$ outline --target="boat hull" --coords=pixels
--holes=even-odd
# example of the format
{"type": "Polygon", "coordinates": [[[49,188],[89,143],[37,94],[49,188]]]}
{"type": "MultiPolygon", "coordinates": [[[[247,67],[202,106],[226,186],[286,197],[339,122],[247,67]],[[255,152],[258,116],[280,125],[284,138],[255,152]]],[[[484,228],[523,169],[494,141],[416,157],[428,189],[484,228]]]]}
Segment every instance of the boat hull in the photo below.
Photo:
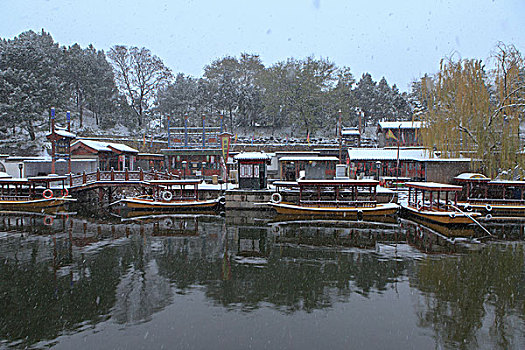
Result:
{"type": "Polygon", "coordinates": [[[463,208],[468,207],[472,208],[472,211],[478,212],[482,213],[486,215],[498,216],[519,217],[525,217],[525,205],[507,205],[503,204],[479,203],[474,204],[469,202],[462,202],[457,204],[463,208]]]}
{"type": "Polygon", "coordinates": [[[379,204],[375,207],[309,207],[286,203],[271,203],[267,203],[276,210],[278,214],[287,215],[323,216],[334,216],[350,218],[358,218],[361,216],[362,218],[395,215],[400,207],[396,204],[392,203],[379,204]]]}
{"type": "Polygon", "coordinates": [[[18,201],[6,200],[0,201],[0,210],[37,210],[47,208],[62,206],[76,200],[71,198],[61,197],[55,197],[57,198],[41,199],[30,200],[18,201]]]}
{"type": "Polygon", "coordinates": [[[439,211],[420,210],[407,206],[402,206],[402,213],[406,215],[411,216],[423,220],[436,223],[443,225],[461,225],[474,224],[473,220],[468,217],[476,218],[481,216],[481,214],[477,212],[465,213],[446,211],[439,211]]]}
{"type": "Polygon", "coordinates": [[[172,201],[168,202],[164,201],[158,201],[149,199],[135,198],[126,198],[119,201],[128,208],[135,210],[149,210],[173,212],[196,211],[206,211],[218,209],[220,204],[219,199],[198,201],[172,201]]]}

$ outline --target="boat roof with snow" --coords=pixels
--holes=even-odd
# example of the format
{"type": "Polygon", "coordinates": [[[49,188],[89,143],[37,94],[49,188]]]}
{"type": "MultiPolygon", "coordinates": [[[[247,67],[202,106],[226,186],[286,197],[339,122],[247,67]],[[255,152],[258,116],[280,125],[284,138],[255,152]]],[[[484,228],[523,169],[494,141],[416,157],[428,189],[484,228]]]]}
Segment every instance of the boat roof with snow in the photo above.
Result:
{"type": "Polygon", "coordinates": [[[428,191],[461,191],[463,186],[459,186],[447,184],[432,182],[406,182],[405,185],[410,188],[413,188],[428,191]]]}
{"type": "Polygon", "coordinates": [[[376,180],[372,180],[368,179],[364,180],[355,180],[351,179],[345,180],[325,180],[321,179],[319,180],[297,180],[296,182],[284,181],[277,181],[272,184],[278,187],[304,187],[327,186],[349,187],[356,186],[376,186],[379,182],[376,180]]]}
{"type": "Polygon", "coordinates": [[[49,183],[57,181],[62,181],[67,179],[67,177],[65,176],[37,176],[39,177],[19,178],[0,178],[0,185],[10,185],[8,184],[15,185],[21,185],[28,184],[26,185],[37,183],[49,183]]]}
{"type": "Polygon", "coordinates": [[[491,181],[491,179],[482,174],[478,173],[462,173],[453,179],[457,182],[487,182],[491,181]]]}

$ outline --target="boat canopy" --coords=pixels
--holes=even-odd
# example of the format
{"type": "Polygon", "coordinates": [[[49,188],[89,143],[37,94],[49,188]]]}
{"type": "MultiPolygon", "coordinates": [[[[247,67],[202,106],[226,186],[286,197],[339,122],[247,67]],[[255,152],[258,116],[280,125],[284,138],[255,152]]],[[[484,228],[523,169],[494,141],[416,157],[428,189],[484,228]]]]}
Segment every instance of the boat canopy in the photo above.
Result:
{"type": "Polygon", "coordinates": [[[453,179],[457,182],[487,182],[491,181],[491,179],[482,174],[478,173],[462,173],[453,179]]]}
{"type": "Polygon", "coordinates": [[[363,186],[367,186],[374,187],[380,183],[376,180],[365,179],[367,180],[360,180],[346,179],[344,180],[309,180],[287,181],[275,181],[273,184],[277,187],[302,187],[300,188],[309,187],[346,187],[363,186]]]}

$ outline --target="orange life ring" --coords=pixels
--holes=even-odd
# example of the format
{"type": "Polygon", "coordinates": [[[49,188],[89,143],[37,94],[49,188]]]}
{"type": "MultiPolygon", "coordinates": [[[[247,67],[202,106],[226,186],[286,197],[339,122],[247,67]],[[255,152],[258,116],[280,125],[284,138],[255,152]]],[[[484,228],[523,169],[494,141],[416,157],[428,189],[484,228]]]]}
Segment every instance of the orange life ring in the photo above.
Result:
{"type": "Polygon", "coordinates": [[[51,189],[48,189],[44,190],[42,194],[45,199],[49,199],[53,197],[53,191],[51,189]]]}
{"type": "Polygon", "coordinates": [[[64,197],[68,196],[69,194],[68,190],[67,188],[63,188],[61,192],[61,196],[64,197]]]}
{"type": "Polygon", "coordinates": [[[49,226],[53,224],[53,222],[54,218],[51,216],[45,216],[44,221],[44,225],[49,226]]]}

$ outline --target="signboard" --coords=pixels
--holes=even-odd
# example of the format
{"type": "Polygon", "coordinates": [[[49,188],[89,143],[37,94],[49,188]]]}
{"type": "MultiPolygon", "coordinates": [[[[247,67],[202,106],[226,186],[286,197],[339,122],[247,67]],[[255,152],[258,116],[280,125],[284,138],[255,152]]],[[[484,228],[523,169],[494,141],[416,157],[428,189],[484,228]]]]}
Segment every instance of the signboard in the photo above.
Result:
{"type": "Polygon", "coordinates": [[[219,135],[221,144],[222,154],[225,163],[226,163],[228,159],[230,147],[231,139],[232,134],[228,133],[223,133],[219,135]]]}

